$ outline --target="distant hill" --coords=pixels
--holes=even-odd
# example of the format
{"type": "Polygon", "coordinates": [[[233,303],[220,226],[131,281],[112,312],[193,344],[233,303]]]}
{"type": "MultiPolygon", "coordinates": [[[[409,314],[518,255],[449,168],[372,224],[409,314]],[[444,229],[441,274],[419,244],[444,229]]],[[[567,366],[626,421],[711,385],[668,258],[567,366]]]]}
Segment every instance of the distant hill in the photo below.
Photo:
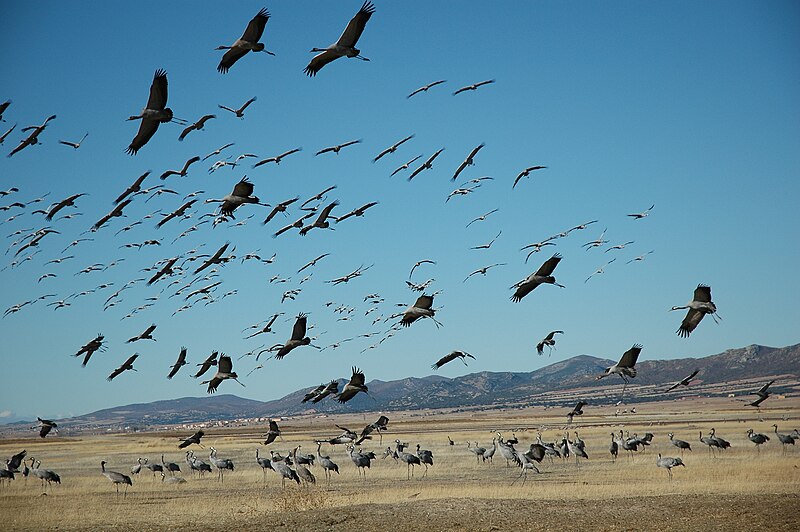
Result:
{"type": "MultiPolygon", "coordinates": [[[[262,417],[271,417],[321,413],[433,409],[438,408],[490,408],[538,405],[563,405],[582,397],[596,404],[616,402],[622,382],[616,375],[597,382],[596,375],[614,362],[587,355],[579,355],[531,372],[479,372],[452,378],[435,375],[391,381],[374,380],[367,383],[371,395],[360,394],[344,406],[328,398],[317,405],[301,403],[302,397],[310,388],[299,390],[277,400],[263,402],[226,395],[192,397],[116,407],[61,421],[72,426],[106,428],[140,427],[262,417]]],[[[721,395],[733,392],[746,393],[761,381],[778,377],[773,393],[797,393],[800,389],[800,344],[781,348],[753,345],[706,357],[668,360],[644,360],[637,364],[638,374],[628,387],[629,392],[639,402],[664,398],[665,387],[687,375],[697,368],[701,370],[696,381],[688,388],[671,392],[676,397],[688,393],[703,395],[721,395]]]]}

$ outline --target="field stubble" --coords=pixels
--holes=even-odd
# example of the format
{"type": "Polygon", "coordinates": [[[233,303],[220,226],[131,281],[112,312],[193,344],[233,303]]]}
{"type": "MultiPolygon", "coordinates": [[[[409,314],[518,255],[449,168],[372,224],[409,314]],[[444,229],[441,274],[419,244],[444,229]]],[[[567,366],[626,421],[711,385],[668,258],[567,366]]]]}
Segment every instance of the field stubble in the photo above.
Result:
{"type": "Polygon", "coordinates": [[[546,442],[563,437],[565,425],[561,411],[536,409],[493,412],[470,416],[394,414],[380,446],[376,438],[364,447],[379,454],[363,481],[342,446],[322,448],[341,468],[328,486],[320,466],[311,467],[318,484],[305,488],[292,484],[281,490],[280,476],[270,470],[264,475],[254,458],[257,447],[265,457],[272,448],[284,454],[298,443],[303,454],[315,452],[314,438],[338,435],[334,422],[356,429],[364,424],[362,415],[285,422],[283,438],[265,448],[252,428],[248,434],[212,429],[203,440],[206,450],[195,447],[195,453],[208,462],[207,446],[214,445],[220,457],[233,459],[237,468],[218,483],[216,472],[193,479],[172,434],[128,434],[21,441],[0,441],[0,456],[5,457],[24,449],[62,477],[62,485],[43,490],[37,478],[18,479],[0,488],[0,512],[4,529],[191,529],[248,529],[278,526],[286,530],[328,530],[356,527],[360,530],[513,530],[565,529],[648,530],[741,529],[767,526],[777,529],[795,529],[800,523],[800,446],[784,451],[771,429],[774,422],[787,434],[797,418],[799,401],[793,400],[760,414],[736,409],[721,409],[713,402],[688,402],[642,405],[636,416],[614,417],[612,408],[592,408],[572,427],[586,443],[589,461],[544,460],[540,466],[541,474],[529,473],[523,486],[518,469],[508,466],[498,452],[493,463],[479,463],[467,447],[467,441],[490,447],[496,429],[508,438],[515,428],[520,450],[526,449],[541,428],[546,442]],[[116,496],[113,485],[100,474],[100,459],[108,460],[107,469],[128,473],[139,456],[160,464],[161,454],[180,465],[186,484],[167,485],[147,470],[135,476],[126,498],[116,496]],[[410,482],[404,464],[381,458],[383,450],[396,439],[433,451],[435,464],[423,479],[424,468],[417,467],[410,482]],[[655,433],[653,445],[629,458],[623,450],[614,464],[608,452],[610,432],[655,433]],[[693,452],[684,452],[685,468],[676,468],[671,483],[665,470],[655,466],[656,455],[679,456],[678,450],[668,442],[667,432],[692,443],[693,452]],[[697,437],[712,427],[733,446],[714,458],[697,437]],[[773,436],[759,453],[745,435],[747,428],[773,436]],[[457,443],[449,446],[447,436],[457,443]]]}

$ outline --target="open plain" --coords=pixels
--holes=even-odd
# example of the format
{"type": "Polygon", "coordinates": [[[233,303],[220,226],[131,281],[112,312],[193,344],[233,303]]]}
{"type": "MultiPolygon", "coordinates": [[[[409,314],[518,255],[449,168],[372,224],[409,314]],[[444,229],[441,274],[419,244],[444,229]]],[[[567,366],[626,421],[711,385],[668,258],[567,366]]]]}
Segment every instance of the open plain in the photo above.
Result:
{"type": "Polygon", "coordinates": [[[193,444],[194,452],[208,462],[208,446],[216,447],[220,457],[233,459],[236,468],[219,483],[216,471],[194,479],[176,443],[189,431],[52,437],[40,442],[33,431],[30,438],[0,440],[0,456],[9,457],[23,449],[61,476],[62,483],[43,490],[38,478],[20,476],[0,487],[0,510],[5,530],[146,529],[257,529],[269,526],[289,530],[538,530],[542,529],[597,530],[796,529],[800,522],[800,446],[782,446],[771,425],[777,424],[781,433],[792,433],[800,413],[800,400],[792,397],[775,401],[768,410],[746,410],[729,399],[696,399],[639,405],[636,413],[614,414],[620,406],[586,406],[586,413],[569,427],[560,408],[531,408],[464,414],[429,412],[390,413],[389,431],[363,444],[378,455],[362,480],[342,445],[323,444],[322,451],[340,466],[328,486],[320,465],[311,466],[317,484],[305,487],[290,483],[282,490],[280,476],[270,470],[263,472],[254,459],[257,447],[265,457],[272,449],[284,455],[298,444],[303,454],[316,452],[314,441],[340,435],[335,423],[358,431],[379,414],[293,419],[281,422],[283,436],[267,447],[261,444],[262,427],[208,430],[203,439],[204,450],[193,444]],[[584,440],[589,460],[542,460],[539,475],[532,471],[520,479],[520,471],[496,453],[492,463],[478,461],[467,445],[490,448],[498,430],[505,438],[518,437],[517,449],[524,452],[540,430],[545,443],[562,439],[566,430],[584,440]],[[106,460],[108,469],[128,474],[139,456],[160,464],[162,452],[168,461],[179,463],[187,483],[167,484],[146,469],[134,476],[126,497],[116,495],[114,486],[100,472],[100,460],[106,460]],[[409,481],[406,465],[382,454],[397,439],[433,452],[434,464],[426,474],[418,465],[409,481]],[[621,430],[634,434],[654,433],[652,445],[630,456],[622,449],[615,463],[609,453],[610,433],[621,430]],[[670,432],[691,443],[692,450],[683,452],[684,467],[675,468],[671,482],[665,469],[656,467],[656,455],[681,456],[666,436],[670,432]],[[729,449],[712,453],[698,438],[712,429],[732,443],[729,449]],[[758,452],[746,435],[748,428],[772,437],[758,452]]]}

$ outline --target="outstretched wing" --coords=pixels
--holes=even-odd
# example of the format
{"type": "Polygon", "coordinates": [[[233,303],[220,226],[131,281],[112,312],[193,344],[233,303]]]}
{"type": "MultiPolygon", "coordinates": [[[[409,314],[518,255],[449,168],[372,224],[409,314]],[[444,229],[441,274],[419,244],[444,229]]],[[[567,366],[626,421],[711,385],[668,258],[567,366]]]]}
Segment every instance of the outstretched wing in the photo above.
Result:
{"type": "Polygon", "coordinates": [[[693,299],[696,301],[708,303],[711,302],[711,290],[710,286],[700,284],[695,290],[693,299]]]}
{"type": "Polygon", "coordinates": [[[426,295],[422,294],[415,302],[414,307],[424,309],[431,309],[433,302],[433,296],[426,295]]]}
{"type": "Polygon", "coordinates": [[[254,18],[250,20],[246,29],[241,38],[243,40],[254,43],[258,42],[263,34],[265,26],[269,19],[270,15],[266,8],[262,8],[254,18]]]}
{"type": "Polygon", "coordinates": [[[551,275],[562,258],[562,257],[558,252],[549,259],[543,263],[536,273],[537,276],[547,276],[551,275]]]}
{"type": "Polygon", "coordinates": [[[244,178],[235,185],[232,194],[233,196],[242,197],[249,197],[253,193],[254,189],[254,185],[250,182],[244,178]]]}
{"type": "Polygon", "coordinates": [[[153,119],[142,119],[137,134],[131,142],[125,152],[131,155],[135,155],[141,147],[143,147],[153,136],[159,127],[160,121],[153,119]]]}
{"type": "Polygon", "coordinates": [[[219,358],[218,365],[218,372],[223,373],[232,373],[232,359],[228,355],[223,355],[219,358]]]}
{"type": "Polygon", "coordinates": [[[356,367],[352,367],[352,376],[349,382],[349,384],[354,386],[363,387],[365,383],[365,376],[363,372],[356,367]]]}
{"type": "Polygon", "coordinates": [[[692,331],[694,331],[697,326],[703,318],[705,314],[699,310],[693,309],[689,309],[677,332],[678,335],[685,338],[689,336],[692,331]]]}
{"type": "Polygon", "coordinates": [[[166,70],[158,69],[154,75],[153,81],[151,85],[149,98],[147,104],[147,109],[163,110],[166,106],[168,95],[168,86],[166,70]]]}
{"type": "Polygon", "coordinates": [[[300,314],[297,318],[293,328],[291,339],[297,341],[301,340],[306,336],[307,318],[306,314],[300,314]]]}
{"type": "Polygon", "coordinates": [[[621,358],[617,366],[628,368],[633,368],[643,347],[641,344],[634,344],[632,348],[626,351],[621,358]]]}
{"type": "Polygon", "coordinates": [[[354,47],[359,39],[368,21],[375,10],[374,6],[369,0],[365,0],[365,2],[357,13],[350,21],[345,29],[339,38],[337,42],[340,46],[350,47],[354,47]]]}

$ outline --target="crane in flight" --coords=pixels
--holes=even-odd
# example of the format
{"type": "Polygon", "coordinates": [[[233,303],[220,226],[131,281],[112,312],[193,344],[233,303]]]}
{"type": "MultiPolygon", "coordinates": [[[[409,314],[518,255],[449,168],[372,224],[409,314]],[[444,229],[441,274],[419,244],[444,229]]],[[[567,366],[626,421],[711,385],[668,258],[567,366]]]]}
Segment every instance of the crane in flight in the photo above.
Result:
{"type": "Polygon", "coordinates": [[[137,133],[125,152],[134,156],[155,134],[160,124],[172,121],[182,125],[187,125],[184,121],[176,118],[170,108],[166,107],[168,96],[168,89],[167,72],[159,68],[155,73],[151,84],[149,97],[146,105],[139,115],[129,116],[128,121],[141,119],[141,122],[137,133]]]}
{"type": "Polygon", "coordinates": [[[341,57],[347,57],[360,59],[364,61],[369,61],[369,59],[360,55],[360,50],[355,47],[364,30],[367,23],[374,12],[375,8],[371,1],[365,0],[361,8],[351,20],[337,41],[325,48],[311,48],[312,53],[320,52],[311,59],[304,71],[308,76],[313,77],[327,64],[341,57]]]}
{"type": "Polygon", "coordinates": [[[241,58],[251,51],[256,52],[264,52],[273,56],[276,54],[265,49],[265,44],[258,42],[262,36],[270,15],[266,8],[262,8],[250,21],[241,37],[229,46],[220,45],[215,50],[228,50],[223,56],[217,68],[218,72],[224,74],[241,58]]]}

